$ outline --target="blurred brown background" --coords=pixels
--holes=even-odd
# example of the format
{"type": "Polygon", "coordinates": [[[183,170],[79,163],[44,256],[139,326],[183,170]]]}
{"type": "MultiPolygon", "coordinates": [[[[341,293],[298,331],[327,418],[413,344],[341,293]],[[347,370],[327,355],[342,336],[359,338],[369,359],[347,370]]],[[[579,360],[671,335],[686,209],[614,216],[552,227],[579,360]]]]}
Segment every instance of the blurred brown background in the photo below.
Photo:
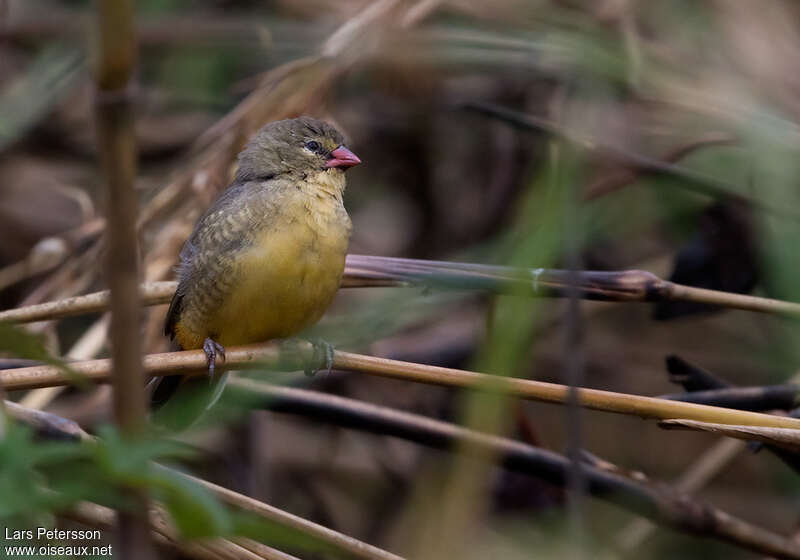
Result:
{"type": "MultiPolygon", "coordinates": [[[[238,149],[265,121],[307,113],[336,123],[364,164],[349,172],[345,203],[354,221],[353,253],[566,268],[571,242],[580,268],[610,270],[641,268],[690,285],[797,300],[798,173],[800,162],[800,15],[795,2],[497,1],[212,1],[149,0],[137,2],[140,51],[136,99],[143,270],[147,281],[171,279],[175,259],[197,216],[229,181],[238,149]],[[539,118],[547,124],[531,131],[474,109],[487,103],[539,118]],[[641,158],[666,164],[660,171],[645,167],[641,158]]],[[[92,3],[78,1],[0,1],[0,304],[4,309],[102,289],[101,186],[92,122],[92,3]]],[[[452,466],[452,456],[398,440],[339,429],[277,413],[241,410],[232,421],[211,418],[185,438],[205,451],[192,467],[213,480],[372,543],[415,556],[426,541],[425,523],[436,517],[435,487],[452,466]]],[[[674,353],[739,385],[782,383],[797,370],[796,325],[786,320],[740,311],[714,312],[697,307],[582,302],[583,348],[566,348],[564,300],[522,301],[511,305],[532,322],[521,338],[520,360],[507,362],[502,373],[561,383],[572,352],[583,352],[586,386],[651,396],[680,390],[666,376],[664,357],[674,353]]],[[[345,290],[316,331],[339,348],[438,365],[478,369],[500,353],[487,335],[504,318],[501,301],[464,292],[442,293],[409,288],[345,290]]],[[[563,531],[563,494],[533,479],[491,471],[483,490],[469,557],[560,558],[567,543],[563,531]]],[[[652,423],[602,413],[584,412],[584,446],[594,454],[659,480],[672,481],[716,441],[711,436],[661,430],[652,423]]],[[[773,455],[744,452],[699,494],[725,510],[785,534],[795,530],[798,478],[773,455]]],[[[306,380],[300,373],[280,377],[284,381],[455,421],[463,419],[466,398],[459,392],[336,372],[306,380]]],[[[688,558],[754,558],[749,553],[661,529],[632,552],[619,549],[618,536],[632,516],[593,499],[587,503],[586,532],[597,557],[688,558]]],[[[85,343],[83,359],[106,354],[104,323],[94,315],[34,326],[58,355],[85,343]]],[[[106,389],[23,397],[90,427],[108,419],[106,389]]],[[[565,410],[550,405],[524,404],[525,416],[544,447],[564,451],[565,410]]],[[[148,352],[164,351],[163,306],[150,309],[143,334],[148,352]]]]}

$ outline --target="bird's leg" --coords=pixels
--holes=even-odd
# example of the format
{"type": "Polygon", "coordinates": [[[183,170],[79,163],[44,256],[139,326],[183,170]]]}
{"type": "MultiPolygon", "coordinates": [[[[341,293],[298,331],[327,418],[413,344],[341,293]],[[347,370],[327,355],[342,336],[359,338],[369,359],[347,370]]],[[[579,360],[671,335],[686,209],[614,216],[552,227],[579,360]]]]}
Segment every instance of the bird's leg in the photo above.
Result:
{"type": "Polygon", "coordinates": [[[209,337],[204,340],[203,349],[205,353],[208,370],[209,378],[212,383],[215,379],[215,368],[217,355],[221,356],[223,363],[225,359],[225,349],[221,344],[209,337]]]}
{"type": "MultiPolygon", "coordinates": [[[[330,374],[334,360],[334,349],[333,345],[326,341],[321,339],[314,339],[310,341],[314,350],[314,364],[318,364],[322,360],[317,360],[317,356],[321,353],[324,357],[324,367],[329,375],[330,374]]],[[[310,365],[305,368],[304,372],[306,376],[313,376],[321,369],[310,365]]]]}

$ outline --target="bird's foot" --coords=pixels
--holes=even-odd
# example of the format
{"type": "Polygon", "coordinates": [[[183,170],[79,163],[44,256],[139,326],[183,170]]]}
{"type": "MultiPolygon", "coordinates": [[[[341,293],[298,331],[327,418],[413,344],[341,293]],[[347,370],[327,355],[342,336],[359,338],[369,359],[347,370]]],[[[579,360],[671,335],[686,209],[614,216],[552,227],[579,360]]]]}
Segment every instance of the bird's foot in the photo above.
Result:
{"type": "Polygon", "coordinates": [[[204,340],[203,349],[205,352],[209,378],[212,383],[215,379],[215,369],[217,356],[221,356],[223,364],[225,360],[225,349],[221,344],[209,337],[204,340]]]}
{"type": "MultiPolygon", "coordinates": [[[[331,372],[334,361],[334,349],[333,345],[326,341],[321,339],[315,339],[310,341],[313,348],[313,364],[322,364],[328,374],[331,372]]],[[[322,368],[309,365],[304,370],[305,376],[313,376],[322,368]]]]}

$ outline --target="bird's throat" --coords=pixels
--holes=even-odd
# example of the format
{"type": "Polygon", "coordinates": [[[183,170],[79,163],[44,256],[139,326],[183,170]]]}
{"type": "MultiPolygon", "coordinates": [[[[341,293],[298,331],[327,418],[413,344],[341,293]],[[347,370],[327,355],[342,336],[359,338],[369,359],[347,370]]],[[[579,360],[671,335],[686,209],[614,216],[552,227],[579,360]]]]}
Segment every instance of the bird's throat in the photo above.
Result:
{"type": "Polygon", "coordinates": [[[333,197],[340,202],[346,186],[346,180],[344,172],[338,169],[329,169],[317,172],[309,175],[306,181],[306,187],[309,194],[322,198],[328,196],[333,197]]]}

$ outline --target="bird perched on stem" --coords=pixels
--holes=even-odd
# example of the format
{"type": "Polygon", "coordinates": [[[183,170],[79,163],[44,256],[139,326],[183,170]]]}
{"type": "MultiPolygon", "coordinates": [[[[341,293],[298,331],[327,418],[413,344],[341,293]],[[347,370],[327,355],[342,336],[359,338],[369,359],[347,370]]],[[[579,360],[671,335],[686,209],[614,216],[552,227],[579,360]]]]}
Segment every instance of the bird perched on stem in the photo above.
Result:
{"type": "MultiPolygon", "coordinates": [[[[342,200],[346,182],[344,172],[361,161],[344,145],[342,135],[330,124],[308,116],[268,123],[252,139],[240,155],[235,179],[199,220],[180,254],[179,283],[166,317],[165,332],[184,349],[204,349],[212,379],[217,356],[224,358],[224,347],[292,336],[318,321],[330,305],[340,285],[352,225],[342,200]]],[[[181,383],[174,377],[163,380],[152,396],[155,404],[163,402],[181,383]]]]}

